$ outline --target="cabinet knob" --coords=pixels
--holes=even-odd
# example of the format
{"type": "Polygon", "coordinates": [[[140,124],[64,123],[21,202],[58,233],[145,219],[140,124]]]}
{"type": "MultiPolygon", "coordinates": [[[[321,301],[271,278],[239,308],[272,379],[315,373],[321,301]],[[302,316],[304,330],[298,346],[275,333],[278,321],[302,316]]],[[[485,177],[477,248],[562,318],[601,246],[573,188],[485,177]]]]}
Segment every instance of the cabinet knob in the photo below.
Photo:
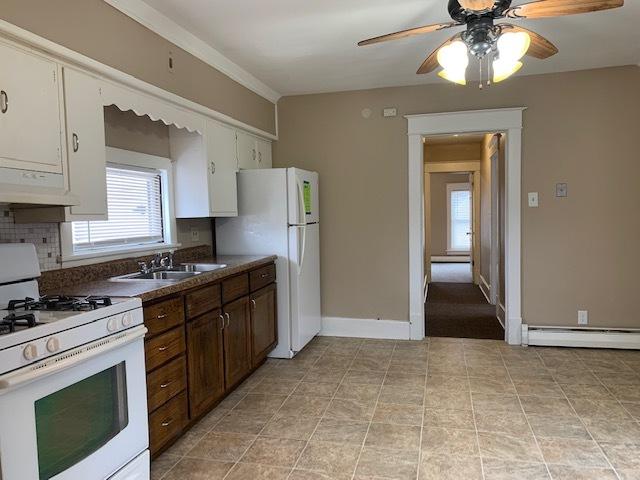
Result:
{"type": "Polygon", "coordinates": [[[75,133],[73,133],[72,138],[72,146],[73,152],[78,152],[80,144],[78,135],[75,133]]]}
{"type": "Polygon", "coordinates": [[[9,103],[8,101],[8,97],[7,93],[3,90],[1,91],[0,92],[0,110],[3,114],[7,112],[8,110],[9,103]]]}

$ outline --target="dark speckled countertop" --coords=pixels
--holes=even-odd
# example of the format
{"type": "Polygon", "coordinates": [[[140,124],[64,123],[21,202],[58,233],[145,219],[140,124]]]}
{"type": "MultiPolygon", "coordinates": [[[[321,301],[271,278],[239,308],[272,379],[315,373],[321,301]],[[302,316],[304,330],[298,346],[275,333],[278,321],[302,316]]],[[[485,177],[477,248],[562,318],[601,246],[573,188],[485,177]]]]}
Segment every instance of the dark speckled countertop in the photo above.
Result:
{"type": "Polygon", "coordinates": [[[241,272],[251,270],[275,261],[277,257],[273,256],[219,256],[215,258],[198,258],[196,263],[221,264],[226,264],[226,267],[210,272],[204,272],[187,279],[180,281],[131,280],[114,280],[108,279],[93,281],[63,288],[64,294],[81,296],[90,295],[97,295],[131,297],[139,297],[145,302],[180,292],[224,278],[241,272]]]}

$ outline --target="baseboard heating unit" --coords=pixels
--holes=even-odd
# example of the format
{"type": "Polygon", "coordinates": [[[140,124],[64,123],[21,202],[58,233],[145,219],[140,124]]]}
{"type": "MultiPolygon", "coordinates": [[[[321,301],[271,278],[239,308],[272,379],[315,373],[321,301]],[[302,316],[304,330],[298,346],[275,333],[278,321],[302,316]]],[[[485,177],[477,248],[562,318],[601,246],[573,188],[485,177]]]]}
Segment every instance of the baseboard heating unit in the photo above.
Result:
{"type": "Polygon", "coordinates": [[[522,346],[548,346],[617,349],[640,349],[640,329],[619,329],[585,328],[535,326],[522,324],[522,346]]]}

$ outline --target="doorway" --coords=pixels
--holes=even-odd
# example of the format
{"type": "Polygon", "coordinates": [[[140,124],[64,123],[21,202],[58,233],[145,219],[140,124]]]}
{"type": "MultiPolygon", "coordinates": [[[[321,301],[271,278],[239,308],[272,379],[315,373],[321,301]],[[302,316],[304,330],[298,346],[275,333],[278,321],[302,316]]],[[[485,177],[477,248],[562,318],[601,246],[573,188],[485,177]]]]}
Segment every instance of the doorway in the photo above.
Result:
{"type": "Polygon", "coordinates": [[[498,305],[501,299],[499,289],[500,256],[496,254],[500,246],[499,238],[500,217],[498,197],[500,192],[504,192],[504,183],[499,174],[501,140],[505,134],[494,132],[455,134],[424,137],[424,183],[425,219],[424,223],[425,249],[425,267],[428,284],[425,309],[425,331],[427,336],[440,337],[505,339],[504,325],[499,320],[498,305]]]}
{"type": "Polygon", "coordinates": [[[519,345],[522,339],[521,242],[521,177],[523,112],[525,107],[407,115],[408,127],[408,188],[407,193],[409,209],[408,229],[409,273],[409,316],[410,338],[418,340],[425,338],[425,301],[430,273],[425,268],[425,245],[428,240],[424,236],[425,209],[424,158],[423,137],[448,134],[452,132],[469,133],[485,131],[501,131],[506,133],[504,181],[505,186],[504,211],[505,224],[504,233],[504,312],[505,338],[511,345],[519,345]]]}

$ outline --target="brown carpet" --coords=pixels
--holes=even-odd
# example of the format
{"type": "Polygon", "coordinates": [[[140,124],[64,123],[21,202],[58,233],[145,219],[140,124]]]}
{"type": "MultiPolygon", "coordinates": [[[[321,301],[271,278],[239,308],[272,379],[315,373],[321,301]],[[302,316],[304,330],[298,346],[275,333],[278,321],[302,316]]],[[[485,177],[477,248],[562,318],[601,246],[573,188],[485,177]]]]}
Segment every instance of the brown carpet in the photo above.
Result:
{"type": "Polygon", "coordinates": [[[426,309],[426,336],[439,337],[471,338],[486,339],[495,339],[500,340],[504,339],[504,330],[497,319],[495,313],[495,306],[489,304],[478,286],[470,283],[463,284],[459,283],[446,283],[434,282],[429,284],[426,309]]]}

